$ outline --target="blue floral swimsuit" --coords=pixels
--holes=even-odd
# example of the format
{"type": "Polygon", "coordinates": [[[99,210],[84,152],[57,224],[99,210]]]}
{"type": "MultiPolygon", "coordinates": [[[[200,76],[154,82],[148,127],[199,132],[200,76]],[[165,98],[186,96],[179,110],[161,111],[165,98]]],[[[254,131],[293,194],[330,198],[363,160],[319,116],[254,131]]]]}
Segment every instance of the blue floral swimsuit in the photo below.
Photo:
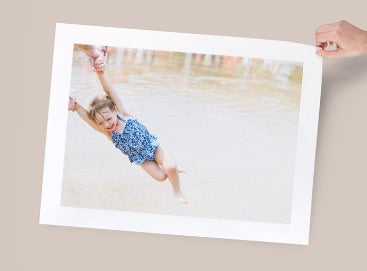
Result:
{"type": "Polygon", "coordinates": [[[155,160],[155,152],[159,144],[157,137],[149,132],[145,126],[135,119],[130,119],[126,120],[118,115],[117,118],[121,121],[125,123],[125,129],[120,133],[112,132],[112,141],[116,148],[118,148],[123,153],[128,156],[130,162],[139,165],[143,163],[148,160],[155,160]]]}

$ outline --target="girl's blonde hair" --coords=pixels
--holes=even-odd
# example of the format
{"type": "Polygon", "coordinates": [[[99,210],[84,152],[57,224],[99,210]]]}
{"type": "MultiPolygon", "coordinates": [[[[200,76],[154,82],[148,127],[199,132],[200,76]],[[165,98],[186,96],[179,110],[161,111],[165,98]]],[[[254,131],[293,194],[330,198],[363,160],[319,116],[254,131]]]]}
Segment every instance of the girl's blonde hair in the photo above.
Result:
{"type": "Polygon", "coordinates": [[[96,122],[96,113],[97,113],[103,108],[107,107],[112,111],[116,109],[116,105],[112,99],[107,95],[102,95],[94,98],[91,102],[89,106],[88,115],[88,117],[92,120],[96,122]]]}

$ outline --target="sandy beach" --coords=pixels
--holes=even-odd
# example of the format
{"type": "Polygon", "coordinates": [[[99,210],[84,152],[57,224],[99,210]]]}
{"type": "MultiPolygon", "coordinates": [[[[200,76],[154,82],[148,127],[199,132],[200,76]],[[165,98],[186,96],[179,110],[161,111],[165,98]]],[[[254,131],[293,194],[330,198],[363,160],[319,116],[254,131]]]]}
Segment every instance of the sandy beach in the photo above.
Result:
{"type": "MultiPolygon", "coordinates": [[[[205,57],[198,65],[193,55],[187,65],[187,57],[178,56],[174,59],[185,60],[183,64],[172,62],[173,56],[137,52],[132,50],[125,53],[111,51],[107,72],[128,110],[158,136],[160,142],[175,159],[179,167],[188,172],[181,175],[181,186],[189,204],[183,204],[173,197],[169,182],[159,183],[150,178],[140,167],[134,165],[102,135],[97,133],[81,120],[76,113],[69,112],[65,150],[62,197],[62,206],[172,215],[281,223],[289,223],[291,214],[294,162],[296,146],[301,79],[292,77],[293,72],[298,66],[273,64],[270,70],[277,71],[271,77],[267,72],[266,65],[242,60],[229,70],[223,68],[224,59],[217,63],[213,56],[208,65],[204,65],[205,57]],[[287,80],[275,76],[284,74],[283,66],[290,70],[287,80]],[[254,75],[250,73],[253,66],[260,70],[254,75]],[[223,72],[219,74],[217,64],[221,66],[223,72]]],[[[103,93],[95,74],[89,70],[85,55],[76,49],[74,55],[70,93],[85,105],[97,94],[103,93]]]]}

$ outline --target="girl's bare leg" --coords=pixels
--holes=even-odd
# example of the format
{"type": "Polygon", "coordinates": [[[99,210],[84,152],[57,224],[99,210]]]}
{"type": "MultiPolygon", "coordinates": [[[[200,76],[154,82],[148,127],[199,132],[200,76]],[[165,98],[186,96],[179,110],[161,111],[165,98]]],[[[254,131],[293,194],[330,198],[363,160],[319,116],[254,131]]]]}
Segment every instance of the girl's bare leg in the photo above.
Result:
{"type": "Polygon", "coordinates": [[[182,192],[180,187],[180,183],[177,166],[175,162],[170,158],[168,154],[163,148],[163,147],[159,146],[156,151],[155,154],[155,161],[160,165],[161,165],[169,180],[172,186],[174,194],[174,196],[178,198],[181,202],[186,203],[187,203],[187,201],[184,196],[182,192]]]}
{"type": "Polygon", "coordinates": [[[167,179],[167,175],[163,169],[158,165],[156,161],[148,161],[150,160],[146,161],[142,164],[141,165],[142,169],[147,173],[153,178],[157,181],[162,182],[166,180],[167,179]]]}

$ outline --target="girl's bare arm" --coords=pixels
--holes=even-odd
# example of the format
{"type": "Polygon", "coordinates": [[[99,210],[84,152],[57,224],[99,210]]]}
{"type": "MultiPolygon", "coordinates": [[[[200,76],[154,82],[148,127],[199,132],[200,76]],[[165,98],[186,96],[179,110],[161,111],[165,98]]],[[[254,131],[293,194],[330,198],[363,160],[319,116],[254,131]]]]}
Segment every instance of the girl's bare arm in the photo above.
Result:
{"type": "Polygon", "coordinates": [[[77,112],[80,117],[91,127],[97,131],[105,135],[108,139],[112,140],[112,138],[110,134],[100,128],[94,121],[89,118],[88,113],[88,112],[84,107],[77,103],[75,103],[75,105],[73,109],[70,110],[77,112]]]}
{"type": "Polygon", "coordinates": [[[105,93],[113,100],[117,107],[118,112],[123,116],[128,118],[132,117],[130,113],[128,113],[126,109],[125,109],[121,100],[118,95],[116,90],[107,77],[104,72],[98,72],[98,77],[105,93]]]}

